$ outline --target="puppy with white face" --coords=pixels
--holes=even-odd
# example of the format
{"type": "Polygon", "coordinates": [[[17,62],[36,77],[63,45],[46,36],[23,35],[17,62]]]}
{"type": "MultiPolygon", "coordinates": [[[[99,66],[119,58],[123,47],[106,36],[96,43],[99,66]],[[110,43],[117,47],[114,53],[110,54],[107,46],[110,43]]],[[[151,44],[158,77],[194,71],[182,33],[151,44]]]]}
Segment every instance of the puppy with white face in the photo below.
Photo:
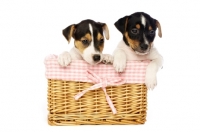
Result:
{"type": "Polygon", "coordinates": [[[149,15],[143,12],[137,12],[133,14],[132,15],[121,18],[116,22],[115,23],[115,27],[122,33],[123,37],[121,41],[119,43],[113,54],[114,58],[113,65],[116,71],[118,72],[122,72],[125,70],[126,66],[126,61],[129,60],[151,60],[151,61],[147,68],[146,74],[145,83],[148,89],[153,89],[157,84],[156,74],[158,70],[162,65],[163,60],[162,56],[161,56],[153,45],[153,42],[156,35],[155,35],[157,28],[158,30],[158,37],[162,37],[161,27],[159,21],[153,18],[149,15]]]}
{"type": "MultiPolygon", "coordinates": [[[[60,55],[58,57],[58,61],[61,66],[67,66],[71,61],[72,60],[82,59],[92,65],[100,63],[103,59],[104,56],[103,56],[102,52],[104,48],[104,34],[107,41],[109,38],[109,31],[107,25],[104,23],[96,22],[92,20],[86,19],[88,20],[84,20],[77,24],[73,24],[64,29],[63,32],[64,37],[67,39],[67,40],[69,44],[72,36],[74,39],[74,46],[71,50],[70,52],[64,52],[60,55]]],[[[107,58],[111,60],[113,58],[110,56],[107,58]]]]}

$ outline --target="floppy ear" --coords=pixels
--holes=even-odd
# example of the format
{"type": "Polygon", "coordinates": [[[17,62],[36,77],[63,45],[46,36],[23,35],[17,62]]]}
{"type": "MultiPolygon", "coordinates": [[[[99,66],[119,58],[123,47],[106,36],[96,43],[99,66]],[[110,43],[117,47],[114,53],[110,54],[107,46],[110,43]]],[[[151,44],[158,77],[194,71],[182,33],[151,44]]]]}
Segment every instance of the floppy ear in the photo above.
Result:
{"type": "Polygon", "coordinates": [[[75,25],[73,24],[69,26],[62,31],[63,35],[64,35],[68,42],[69,44],[72,36],[73,37],[74,37],[75,29],[75,25]]]}
{"type": "Polygon", "coordinates": [[[161,26],[158,20],[156,20],[156,25],[158,29],[158,35],[161,39],[162,36],[162,33],[161,26]]]}
{"type": "Polygon", "coordinates": [[[114,24],[117,29],[123,34],[125,33],[126,28],[128,20],[128,16],[124,16],[126,17],[121,18],[116,22],[114,24]]]}
{"type": "Polygon", "coordinates": [[[109,39],[109,31],[108,26],[104,23],[98,22],[98,25],[99,23],[102,27],[104,34],[105,37],[108,41],[109,39]]]}

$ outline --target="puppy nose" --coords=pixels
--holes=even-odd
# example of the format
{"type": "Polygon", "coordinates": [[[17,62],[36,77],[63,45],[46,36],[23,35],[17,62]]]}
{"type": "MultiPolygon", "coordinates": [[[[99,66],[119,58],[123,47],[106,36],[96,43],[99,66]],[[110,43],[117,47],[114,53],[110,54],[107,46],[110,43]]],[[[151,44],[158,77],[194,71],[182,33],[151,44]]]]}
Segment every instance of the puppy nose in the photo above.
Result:
{"type": "Polygon", "coordinates": [[[95,54],[93,57],[93,60],[96,61],[100,61],[100,57],[101,58],[99,54],[95,54]]]}
{"type": "Polygon", "coordinates": [[[140,44],[141,50],[147,50],[148,46],[147,44],[140,44]]]}

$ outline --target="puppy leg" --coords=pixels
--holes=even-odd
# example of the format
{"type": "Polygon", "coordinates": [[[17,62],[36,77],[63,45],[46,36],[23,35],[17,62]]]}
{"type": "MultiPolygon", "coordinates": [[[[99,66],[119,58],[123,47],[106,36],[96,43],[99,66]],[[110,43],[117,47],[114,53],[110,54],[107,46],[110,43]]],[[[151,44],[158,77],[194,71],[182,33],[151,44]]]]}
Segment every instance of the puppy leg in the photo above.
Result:
{"type": "Polygon", "coordinates": [[[157,84],[157,79],[156,75],[158,70],[159,70],[160,67],[162,67],[163,60],[162,56],[158,53],[156,49],[154,49],[149,57],[154,59],[150,59],[152,60],[147,67],[146,73],[145,82],[146,85],[149,90],[152,89],[152,91],[157,84]]]}
{"type": "Polygon", "coordinates": [[[145,83],[147,87],[149,90],[152,89],[152,91],[157,84],[157,80],[156,76],[157,72],[157,68],[156,61],[154,60],[151,62],[150,63],[147,68],[146,72],[145,83]]]}
{"type": "Polygon", "coordinates": [[[70,64],[72,60],[82,60],[83,59],[80,52],[74,47],[69,51],[71,52],[64,51],[66,52],[64,52],[58,56],[58,62],[61,66],[65,67],[70,64]]]}
{"type": "Polygon", "coordinates": [[[64,67],[68,66],[72,59],[71,60],[71,56],[69,52],[66,51],[64,52],[58,56],[57,60],[59,64],[63,67],[64,67]]]}
{"type": "Polygon", "coordinates": [[[114,67],[117,72],[123,72],[125,70],[126,66],[126,55],[124,51],[120,49],[118,49],[114,51],[113,58],[114,56],[113,65],[114,67]]]}

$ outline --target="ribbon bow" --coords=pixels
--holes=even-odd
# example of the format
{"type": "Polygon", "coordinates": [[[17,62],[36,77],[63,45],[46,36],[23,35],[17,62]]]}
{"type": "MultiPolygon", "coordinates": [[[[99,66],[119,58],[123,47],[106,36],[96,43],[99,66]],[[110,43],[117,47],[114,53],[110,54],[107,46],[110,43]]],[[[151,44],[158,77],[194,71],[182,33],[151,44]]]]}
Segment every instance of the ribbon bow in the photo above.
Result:
{"type": "Polygon", "coordinates": [[[91,71],[89,69],[87,72],[87,77],[93,81],[93,83],[97,83],[96,84],[84,90],[76,95],[75,94],[75,98],[74,96],[75,100],[77,100],[87,92],[91,90],[93,90],[97,89],[102,88],[102,90],[103,90],[107,101],[113,113],[114,114],[118,113],[117,112],[115,107],[114,106],[112,101],[108,95],[106,91],[106,87],[108,86],[112,86],[121,85],[125,83],[125,82],[122,78],[118,77],[112,78],[101,78],[97,75],[91,71]]]}

